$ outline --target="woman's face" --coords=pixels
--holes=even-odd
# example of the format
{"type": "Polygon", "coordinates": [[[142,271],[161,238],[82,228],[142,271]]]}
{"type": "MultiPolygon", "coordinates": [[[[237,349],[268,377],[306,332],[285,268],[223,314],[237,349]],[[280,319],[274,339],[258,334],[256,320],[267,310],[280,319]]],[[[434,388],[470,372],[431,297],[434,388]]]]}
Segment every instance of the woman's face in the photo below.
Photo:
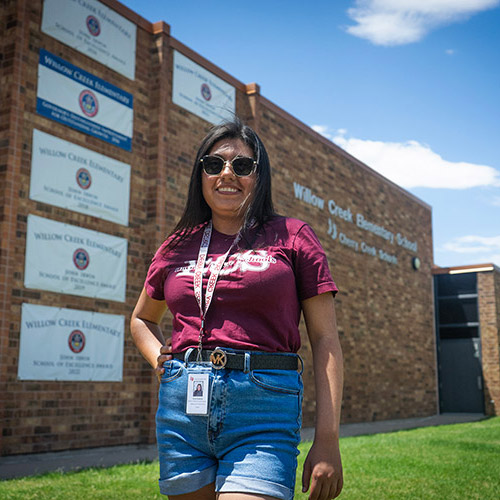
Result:
{"type": "MultiPolygon", "coordinates": [[[[214,222],[218,219],[232,220],[242,222],[246,209],[252,200],[254,191],[256,185],[257,175],[255,171],[250,175],[243,177],[236,176],[230,165],[226,164],[220,174],[211,176],[202,171],[202,190],[204,198],[211,209],[214,222]]],[[[232,160],[238,156],[244,156],[253,158],[254,154],[251,148],[239,139],[225,139],[216,142],[208,154],[218,156],[226,160],[232,160]]]]}

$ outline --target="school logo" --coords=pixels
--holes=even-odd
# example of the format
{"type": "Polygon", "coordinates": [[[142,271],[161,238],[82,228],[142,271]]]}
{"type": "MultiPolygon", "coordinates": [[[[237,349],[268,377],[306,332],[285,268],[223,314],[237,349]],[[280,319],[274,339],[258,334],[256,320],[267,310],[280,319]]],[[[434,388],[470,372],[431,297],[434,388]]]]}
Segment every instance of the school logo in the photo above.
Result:
{"type": "Polygon", "coordinates": [[[96,37],[100,35],[101,30],[99,21],[95,16],[89,15],[86,19],[86,23],[88,30],[91,35],[96,37]]]}
{"type": "Polygon", "coordinates": [[[82,111],[86,116],[90,117],[94,117],[98,112],[98,101],[94,93],[89,90],[85,90],[80,93],[79,97],[79,101],[80,107],[82,111]]]}
{"type": "Polygon", "coordinates": [[[83,270],[87,268],[89,264],[90,260],[90,259],[89,255],[87,251],[81,248],[80,248],[76,250],[75,251],[73,255],[73,260],[74,264],[79,270],[83,270]]]}
{"type": "Polygon", "coordinates": [[[85,335],[79,330],[75,330],[70,333],[68,340],[69,347],[73,353],[78,353],[82,352],[85,346],[85,335]]]}
{"type": "Polygon", "coordinates": [[[210,88],[206,83],[203,83],[201,87],[201,94],[203,98],[207,101],[208,101],[211,99],[212,95],[210,88]]]}
{"type": "MultiPolygon", "coordinates": [[[[223,266],[220,272],[220,276],[225,276],[240,272],[244,273],[249,272],[265,272],[272,265],[277,264],[277,259],[271,255],[265,250],[248,250],[237,254],[231,255],[223,266]]],[[[195,273],[196,260],[190,260],[183,263],[186,265],[173,269],[177,276],[193,276],[195,273]]],[[[219,260],[224,257],[220,255],[217,259],[207,258],[205,267],[203,270],[203,275],[206,276],[211,273],[218,264],[219,260]]]]}
{"type": "Polygon", "coordinates": [[[84,168],[81,168],[77,171],[76,176],[76,180],[79,187],[83,189],[87,189],[91,186],[92,180],[91,176],[89,172],[89,171],[84,168]]]}

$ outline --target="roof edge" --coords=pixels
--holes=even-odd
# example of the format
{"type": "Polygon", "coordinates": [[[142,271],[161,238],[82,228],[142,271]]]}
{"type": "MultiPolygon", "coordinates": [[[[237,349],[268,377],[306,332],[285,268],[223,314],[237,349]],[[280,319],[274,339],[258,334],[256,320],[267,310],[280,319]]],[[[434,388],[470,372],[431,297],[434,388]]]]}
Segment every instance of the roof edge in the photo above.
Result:
{"type": "Polygon", "coordinates": [[[481,263],[483,264],[468,265],[458,266],[444,267],[434,266],[432,269],[432,275],[451,274],[458,274],[472,272],[486,272],[493,271],[500,272],[500,268],[493,263],[481,263]]]}

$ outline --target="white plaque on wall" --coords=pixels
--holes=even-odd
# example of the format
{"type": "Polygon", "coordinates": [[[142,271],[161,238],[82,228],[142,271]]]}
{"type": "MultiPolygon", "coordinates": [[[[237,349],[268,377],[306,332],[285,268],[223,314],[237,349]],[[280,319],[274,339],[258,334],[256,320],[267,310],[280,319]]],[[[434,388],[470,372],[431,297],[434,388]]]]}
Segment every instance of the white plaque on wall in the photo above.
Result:
{"type": "Polygon", "coordinates": [[[78,310],[58,308],[23,303],[22,308],[18,378],[24,380],[102,381],[121,381],[123,372],[124,316],[98,313],[78,310]]]}
{"type": "Polygon", "coordinates": [[[173,93],[172,102],[213,124],[218,124],[226,120],[234,119],[235,109],[235,88],[223,80],[194,62],[179,52],[174,50],[173,93]]]}
{"type": "Polygon", "coordinates": [[[56,137],[34,129],[33,137],[30,191],[30,198],[39,201],[125,225],[128,225],[130,183],[130,165],[105,156],[56,137]]]}
{"type": "Polygon", "coordinates": [[[30,214],[28,218],[24,283],[25,287],[81,296],[98,298],[124,302],[125,297],[127,262],[127,240],[122,238],[58,222],[30,214]]]}
{"type": "Polygon", "coordinates": [[[43,32],[49,35],[133,80],[135,75],[136,25],[96,0],[45,0],[41,28],[43,32]]]}

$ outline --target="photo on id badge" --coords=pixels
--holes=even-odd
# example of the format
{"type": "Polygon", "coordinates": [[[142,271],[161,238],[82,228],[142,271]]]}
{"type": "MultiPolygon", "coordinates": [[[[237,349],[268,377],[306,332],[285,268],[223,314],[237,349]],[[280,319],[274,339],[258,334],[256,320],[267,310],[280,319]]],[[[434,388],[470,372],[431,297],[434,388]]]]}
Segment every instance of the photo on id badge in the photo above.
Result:
{"type": "Polygon", "coordinates": [[[187,396],[187,402],[186,413],[189,414],[206,415],[208,408],[208,374],[190,374],[188,379],[187,396]]]}

